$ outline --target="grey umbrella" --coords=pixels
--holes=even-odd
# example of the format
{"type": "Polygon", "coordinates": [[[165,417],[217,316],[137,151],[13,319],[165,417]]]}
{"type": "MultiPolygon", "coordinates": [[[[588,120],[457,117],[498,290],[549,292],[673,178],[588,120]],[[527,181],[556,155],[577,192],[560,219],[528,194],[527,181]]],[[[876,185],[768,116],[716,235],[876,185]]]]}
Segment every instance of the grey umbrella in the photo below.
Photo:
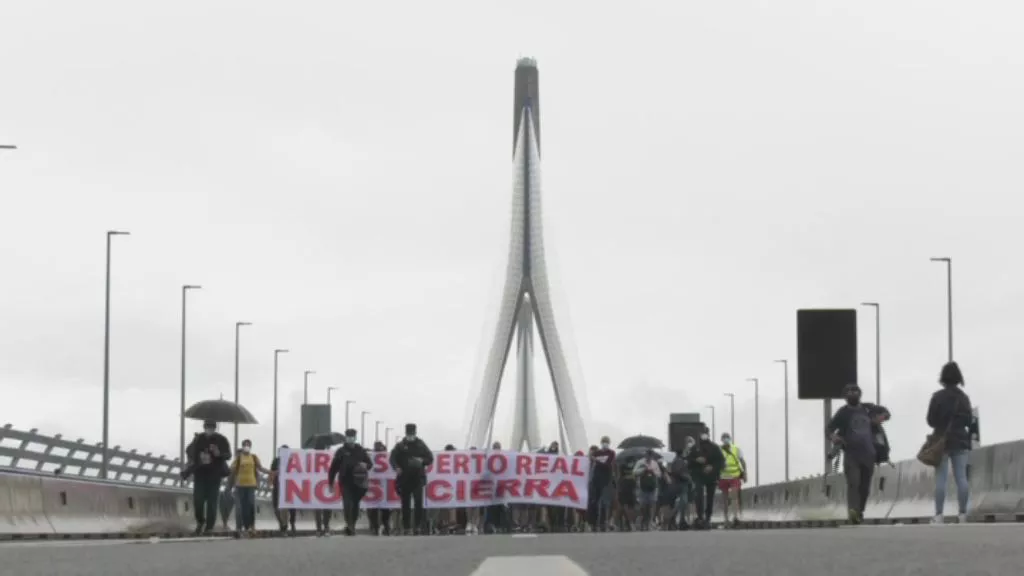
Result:
{"type": "Polygon", "coordinates": [[[302,446],[306,449],[325,449],[338,444],[344,443],[345,439],[345,436],[336,432],[331,432],[332,433],[315,434],[306,439],[302,446]]]}
{"type": "Polygon", "coordinates": [[[185,411],[185,417],[197,420],[210,420],[220,423],[251,424],[258,424],[257,419],[243,406],[227,400],[220,399],[202,401],[193,405],[185,411]]]}
{"type": "Polygon", "coordinates": [[[623,439],[618,446],[619,449],[642,448],[662,449],[665,445],[660,439],[650,436],[640,435],[628,437],[623,439]]]}

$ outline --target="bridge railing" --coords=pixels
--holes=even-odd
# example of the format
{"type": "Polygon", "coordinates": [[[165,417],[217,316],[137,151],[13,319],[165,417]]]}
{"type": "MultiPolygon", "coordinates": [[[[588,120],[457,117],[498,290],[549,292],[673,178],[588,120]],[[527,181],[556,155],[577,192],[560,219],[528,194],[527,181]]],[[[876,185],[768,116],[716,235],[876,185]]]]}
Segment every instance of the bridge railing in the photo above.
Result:
{"type": "MultiPolygon", "coordinates": [[[[0,428],[0,466],[41,475],[57,475],[95,480],[100,478],[103,449],[103,443],[90,444],[81,438],[74,440],[66,439],[60,434],[49,436],[39,433],[38,429],[33,428],[27,431],[17,430],[9,423],[0,428]]],[[[163,454],[156,456],[151,453],[140,454],[134,449],[125,450],[115,445],[108,452],[108,479],[132,484],[190,489],[192,483],[181,479],[182,464],[179,458],[169,458],[163,454]]],[[[270,488],[265,479],[261,479],[258,492],[264,496],[270,494],[270,488]]]]}

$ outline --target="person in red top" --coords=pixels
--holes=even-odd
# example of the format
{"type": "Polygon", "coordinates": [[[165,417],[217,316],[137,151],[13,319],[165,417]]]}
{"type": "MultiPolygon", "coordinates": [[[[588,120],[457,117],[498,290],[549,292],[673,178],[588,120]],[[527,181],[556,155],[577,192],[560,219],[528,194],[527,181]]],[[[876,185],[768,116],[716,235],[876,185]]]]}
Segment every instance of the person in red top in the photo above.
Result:
{"type": "Polygon", "coordinates": [[[588,491],[588,510],[590,514],[590,523],[592,530],[606,532],[611,514],[611,507],[614,496],[615,466],[616,453],[611,447],[609,437],[605,436],[601,440],[601,446],[592,453],[592,470],[590,484],[588,491]]]}

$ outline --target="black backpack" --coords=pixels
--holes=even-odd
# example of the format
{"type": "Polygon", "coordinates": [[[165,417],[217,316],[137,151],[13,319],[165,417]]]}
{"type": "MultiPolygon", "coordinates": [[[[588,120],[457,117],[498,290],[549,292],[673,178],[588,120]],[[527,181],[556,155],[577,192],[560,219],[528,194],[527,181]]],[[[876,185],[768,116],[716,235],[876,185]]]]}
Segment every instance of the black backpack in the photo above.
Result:
{"type": "Polygon", "coordinates": [[[639,478],[639,483],[641,491],[649,493],[656,490],[658,485],[657,478],[654,473],[647,469],[639,478]]]}

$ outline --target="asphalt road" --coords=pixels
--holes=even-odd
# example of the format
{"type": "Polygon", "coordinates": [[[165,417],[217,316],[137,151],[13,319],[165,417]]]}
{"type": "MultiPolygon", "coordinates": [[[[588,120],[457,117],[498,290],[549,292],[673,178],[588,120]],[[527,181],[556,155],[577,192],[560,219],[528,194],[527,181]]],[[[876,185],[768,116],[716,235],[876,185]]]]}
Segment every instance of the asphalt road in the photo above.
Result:
{"type": "Polygon", "coordinates": [[[933,576],[1017,575],[1024,571],[1024,525],[890,526],[801,530],[723,531],[704,533],[651,533],[540,535],[535,537],[477,536],[410,538],[339,537],[290,539],[171,541],[150,542],[14,543],[0,544],[0,575],[163,576],[201,575],[218,576],[300,575],[391,576],[442,576],[561,575],[620,576],[624,574],[725,576],[760,575],[822,576],[827,575],[910,575],[933,576]]]}

